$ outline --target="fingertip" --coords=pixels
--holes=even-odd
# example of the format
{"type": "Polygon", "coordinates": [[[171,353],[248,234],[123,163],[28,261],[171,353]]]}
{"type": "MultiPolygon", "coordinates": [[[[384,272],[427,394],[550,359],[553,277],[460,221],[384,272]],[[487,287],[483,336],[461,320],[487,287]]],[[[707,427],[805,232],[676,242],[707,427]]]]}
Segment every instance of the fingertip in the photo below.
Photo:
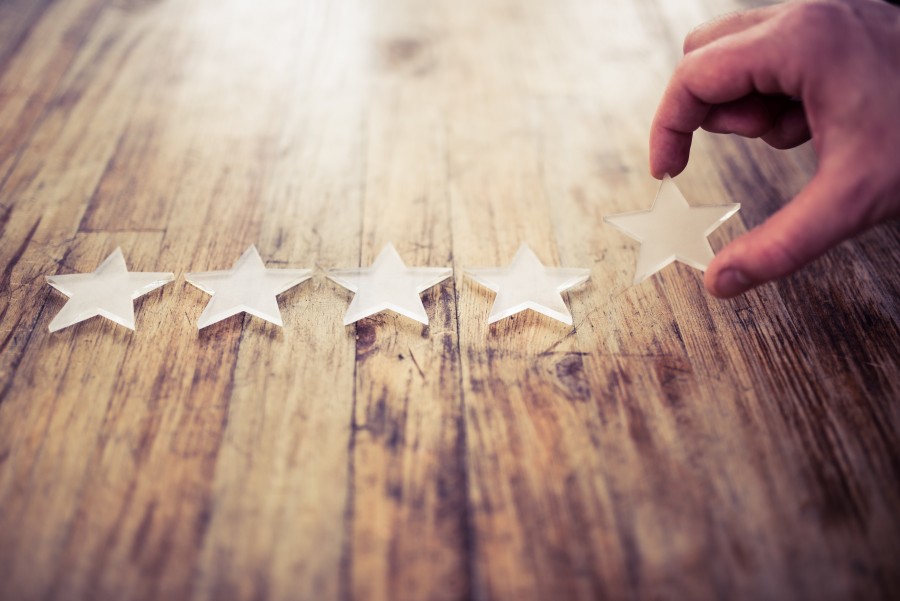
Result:
{"type": "Polygon", "coordinates": [[[658,180],[662,180],[667,175],[673,178],[682,173],[686,167],[687,163],[687,158],[678,158],[668,157],[664,159],[660,159],[655,161],[651,160],[650,168],[650,172],[653,177],[658,180]]]}
{"type": "Polygon", "coordinates": [[[683,171],[683,167],[679,169],[669,168],[665,167],[664,164],[654,164],[651,160],[650,169],[650,173],[652,177],[658,180],[662,180],[667,175],[671,177],[675,177],[683,171]]]}
{"type": "Polygon", "coordinates": [[[728,243],[716,255],[708,266],[704,278],[704,284],[709,293],[718,298],[723,299],[734,298],[767,281],[765,275],[754,272],[746,261],[752,257],[756,244],[753,239],[758,230],[751,230],[728,243]]]}
{"type": "Polygon", "coordinates": [[[714,260],[704,276],[704,284],[706,288],[713,296],[723,299],[733,298],[749,290],[757,284],[745,271],[734,265],[727,262],[714,260]]]}
{"type": "Polygon", "coordinates": [[[650,173],[652,177],[658,180],[662,180],[667,172],[654,159],[652,154],[650,158],[649,167],[650,173]]]}
{"type": "Polygon", "coordinates": [[[650,171],[654,178],[661,179],[667,174],[674,178],[686,168],[688,162],[692,139],[692,133],[684,133],[668,130],[660,131],[655,127],[650,142],[650,171]]]}
{"type": "Polygon", "coordinates": [[[653,177],[656,179],[661,180],[668,176],[673,178],[681,174],[686,167],[685,162],[676,166],[675,165],[656,169],[653,173],[653,177]]]}
{"type": "Polygon", "coordinates": [[[704,274],[704,286],[708,293],[718,298],[721,298],[717,291],[715,284],[715,276],[710,268],[704,274]]]}
{"type": "Polygon", "coordinates": [[[706,37],[706,33],[714,21],[710,22],[702,23],[696,26],[688,32],[683,42],[682,49],[684,54],[686,55],[702,46],[709,41],[706,37]]]}

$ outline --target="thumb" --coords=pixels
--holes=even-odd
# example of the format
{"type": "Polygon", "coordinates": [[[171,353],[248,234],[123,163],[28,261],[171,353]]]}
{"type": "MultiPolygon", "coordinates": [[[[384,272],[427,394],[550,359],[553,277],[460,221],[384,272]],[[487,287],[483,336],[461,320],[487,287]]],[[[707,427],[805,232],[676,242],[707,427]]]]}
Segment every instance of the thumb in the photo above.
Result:
{"type": "Polygon", "coordinates": [[[864,179],[851,177],[846,171],[833,166],[838,161],[830,161],[828,165],[822,164],[817,174],[793,200],[762,224],[726,246],[710,264],[705,277],[705,285],[713,295],[723,298],[733,297],[755,286],[790,274],[812,261],[840,242],[866,229],[871,223],[872,195],[864,179]]]}

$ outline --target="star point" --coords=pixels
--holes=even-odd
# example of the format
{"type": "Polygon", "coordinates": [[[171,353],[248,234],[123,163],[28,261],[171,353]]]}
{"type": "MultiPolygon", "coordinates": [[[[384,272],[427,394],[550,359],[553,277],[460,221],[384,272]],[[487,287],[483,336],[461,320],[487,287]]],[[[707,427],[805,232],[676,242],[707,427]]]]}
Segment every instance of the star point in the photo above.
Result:
{"type": "Polygon", "coordinates": [[[707,205],[690,206],[670,176],[666,175],[662,181],[656,197],[650,209],[605,216],[604,221],[641,243],[633,284],[638,284],[676,260],[703,271],[714,258],[714,253],[706,237],[738,211],[741,204],[707,205]]]}
{"type": "Polygon", "coordinates": [[[560,268],[544,266],[534,252],[526,243],[522,243],[508,266],[503,268],[483,268],[467,269],[466,272],[472,279],[496,293],[488,320],[489,325],[527,309],[540,313],[569,325],[573,324],[572,316],[563,299],[561,293],[586,281],[590,275],[590,270],[581,268],[560,268]]]}
{"type": "Polygon", "coordinates": [[[267,269],[255,246],[251,245],[234,264],[230,270],[189,273],[185,274],[185,281],[213,296],[198,319],[198,330],[233,316],[245,312],[282,327],[283,321],[276,297],[280,294],[309,279],[312,273],[311,269],[267,269]]]}
{"type": "Polygon", "coordinates": [[[47,283],[70,298],[49,324],[49,331],[54,332],[96,316],[102,316],[131,330],[135,330],[135,321],[133,301],[141,296],[174,280],[174,274],[169,272],[129,272],[121,248],[116,248],[93,272],[47,276],[47,283]]]}
{"type": "Polygon", "coordinates": [[[389,242],[381,251],[370,267],[362,268],[332,269],[327,271],[328,278],[355,294],[342,321],[345,326],[385,310],[389,310],[426,325],[430,322],[419,294],[450,277],[453,268],[419,267],[407,267],[393,245],[389,242]]]}

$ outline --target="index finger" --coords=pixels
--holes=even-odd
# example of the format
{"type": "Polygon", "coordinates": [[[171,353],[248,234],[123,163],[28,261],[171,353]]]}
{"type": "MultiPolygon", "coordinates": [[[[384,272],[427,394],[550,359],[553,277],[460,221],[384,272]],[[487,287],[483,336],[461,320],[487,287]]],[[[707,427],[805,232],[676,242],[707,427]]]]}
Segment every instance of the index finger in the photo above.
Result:
{"type": "Polygon", "coordinates": [[[674,176],[681,172],[687,164],[693,132],[701,126],[712,105],[734,101],[752,93],[795,95],[799,92],[799,84],[790,61],[785,60],[780,41],[769,35],[764,23],[719,39],[686,55],[679,64],[668,85],[655,115],[650,134],[650,162],[652,174],[659,179],[666,174],[674,176]]]}

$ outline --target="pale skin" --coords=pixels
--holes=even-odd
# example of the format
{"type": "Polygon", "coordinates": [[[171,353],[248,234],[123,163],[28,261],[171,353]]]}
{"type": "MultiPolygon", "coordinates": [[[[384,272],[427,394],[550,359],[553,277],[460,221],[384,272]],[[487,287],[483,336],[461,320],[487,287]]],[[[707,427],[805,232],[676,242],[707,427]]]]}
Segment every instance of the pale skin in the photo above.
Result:
{"type": "Polygon", "coordinates": [[[705,286],[714,295],[725,298],[736,296],[755,286],[791,274],[836,245],[878,224],[900,218],[900,8],[875,0],[814,0],[788,3],[729,15],[697,27],[684,41],[685,54],[668,85],[655,116],[650,136],[650,165],[653,176],[678,175],[687,165],[693,131],[700,129],[761,139],[777,149],[793,148],[811,139],[818,158],[818,168],[812,179],[791,201],[759,226],[722,248],[705,274],[705,286]]]}

